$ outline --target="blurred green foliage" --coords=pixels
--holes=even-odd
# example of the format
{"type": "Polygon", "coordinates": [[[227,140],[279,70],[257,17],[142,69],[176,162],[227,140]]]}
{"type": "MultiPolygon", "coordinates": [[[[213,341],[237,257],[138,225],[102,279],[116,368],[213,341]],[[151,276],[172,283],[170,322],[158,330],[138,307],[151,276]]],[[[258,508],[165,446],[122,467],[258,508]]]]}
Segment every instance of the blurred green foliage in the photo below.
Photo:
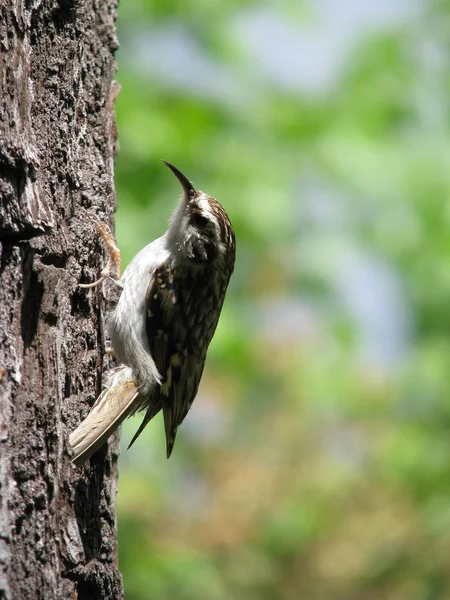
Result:
{"type": "MultiPolygon", "coordinates": [[[[196,184],[223,202],[236,229],[238,248],[236,268],[196,402],[179,432],[173,456],[166,462],[162,420],[157,416],[131,450],[122,453],[118,502],[120,564],[128,600],[323,600],[434,600],[450,598],[450,201],[450,127],[449,2],[425,0],[296,2],[291,0],[270,4],[246,0],[181,2],[130,0],[119,5],[119,79],[123,87],[116,106],[121,150],[116,162],[117,230],[125,261],[164,230],[180,189],[160,158],[172,161],[196,184]]],[[[125,448],[139,422],[136,418],[124,424],[123,442],[125,448]]]]}

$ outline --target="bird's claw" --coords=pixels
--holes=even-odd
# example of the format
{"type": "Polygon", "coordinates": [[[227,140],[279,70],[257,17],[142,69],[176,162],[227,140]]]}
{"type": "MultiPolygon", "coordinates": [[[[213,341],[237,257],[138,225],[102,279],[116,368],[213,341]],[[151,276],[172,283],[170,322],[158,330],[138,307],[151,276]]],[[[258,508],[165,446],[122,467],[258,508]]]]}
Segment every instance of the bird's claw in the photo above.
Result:
{"type": "Polygon", "coordinates": [[[102,269],[99,279],[89,284],[79,284],[79,287],[87,289],[95,287],[107,279],[111,278],[110,272],[112,267],[114,267],[115,281],[120,279],[121,273],[121,256],[120,251],[115,242],[114,237],[109,227],[104,223],[102,223],[96,214],[91,211],[87,212],[87,217],[95,226],[109,253],[109,257],[106,266],[102,269]]]}

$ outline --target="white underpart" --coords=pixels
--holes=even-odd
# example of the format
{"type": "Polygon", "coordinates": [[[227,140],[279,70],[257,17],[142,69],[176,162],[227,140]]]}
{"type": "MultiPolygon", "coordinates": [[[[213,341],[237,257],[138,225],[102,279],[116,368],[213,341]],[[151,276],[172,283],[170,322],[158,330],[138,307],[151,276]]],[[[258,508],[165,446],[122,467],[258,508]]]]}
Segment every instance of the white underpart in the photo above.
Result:
{"type": "Polygon", "coordinates": [[[142,394],[148,393],[153,385],[160,382],[161,378],[150,352],[146,329],[147,312],[146,303],[147,291],[155,270],[168,259],[170,254],[166,246],[166,236],[162,236],[145,247],[135,256],[122,275],[120,282],[123,288],[117,305],[108,320],[108,330],[114,350],[119,361],[131,368],[135,377],[141,385],[142,394]]]}

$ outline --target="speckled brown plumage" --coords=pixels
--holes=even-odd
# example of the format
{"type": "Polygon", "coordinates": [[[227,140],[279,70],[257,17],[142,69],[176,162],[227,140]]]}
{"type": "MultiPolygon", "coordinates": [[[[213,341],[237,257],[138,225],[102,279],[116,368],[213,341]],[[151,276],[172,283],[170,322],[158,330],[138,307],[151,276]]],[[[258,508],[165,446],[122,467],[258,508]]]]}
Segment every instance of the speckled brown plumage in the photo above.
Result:
{"type": "Polygon", "coordinates": [[[212,197],[195,189],[189,180],[173,165],[166,163],[183,186],[183,196],[172,217],[169,229],[164,235],[147,246],[136,255],[117,284],[114,299],[108,319],[108,330],[115,353],[122,366],[112,379],[110,387],[104,392],[92,411],[93,415],[90,425],[90,414],[71,437],[74,442],[74,459],[78,464],[85,460],[128,415],[140,410],[145,410],[145,416],[130,445],[136,440],[148,422],[162,409],[166,433],[167,457],[172,452],[177,430],[187,414],[196,395],[202,374],[209,344],[214,334],[223,304],[228,283],[234,267],[236,246],[233,228],[223,207],[212,197]],[[96,433],[89,429],[95,420],[96,433]],[[120,394],[123,388],[128,394],[120,394]]]}

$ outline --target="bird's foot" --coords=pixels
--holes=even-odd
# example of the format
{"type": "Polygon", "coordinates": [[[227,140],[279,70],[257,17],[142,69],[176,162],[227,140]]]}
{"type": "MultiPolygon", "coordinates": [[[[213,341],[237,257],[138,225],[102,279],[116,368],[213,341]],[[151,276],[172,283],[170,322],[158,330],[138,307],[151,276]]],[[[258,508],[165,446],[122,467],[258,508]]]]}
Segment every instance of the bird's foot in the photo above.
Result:
{"type": "Polygon", "coordinates": [[[93,288],[100,284],[107,279],[111,279],[117,284],[121,274],[121,256],[120,251],[115,242],[114,237],[110,229],[106,224],[101,222],[95,213],[89,212],[87,213],[88,218],[95,226],[100,236],[103,240],[107,249],[109,256],[106,266],[102,269],[99,279],[89,284],[79,284],[79,287],[84,288],[93,288]],[[111,270],[114,266],[114,277],[111,277],[111,270]]]}

